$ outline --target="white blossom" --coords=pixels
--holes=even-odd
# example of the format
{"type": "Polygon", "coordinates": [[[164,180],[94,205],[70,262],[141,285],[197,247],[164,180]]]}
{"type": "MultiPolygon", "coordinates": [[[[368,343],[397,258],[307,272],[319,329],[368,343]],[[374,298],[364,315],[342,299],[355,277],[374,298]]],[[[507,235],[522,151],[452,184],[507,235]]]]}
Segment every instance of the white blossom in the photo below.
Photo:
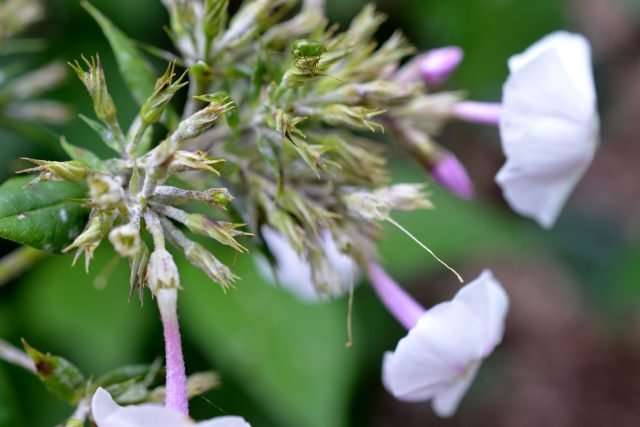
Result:
{"type": "Polygon", "coordinates": [[[92,416],[98,427],[223,427],[251,427],[242,417],[234,416],[226,416],[218,417],[196,423],[187,416],[179,412],[168,409],[159,404],[146,404],[127,406],[123,407],[117,404],[106,390],[99,387],[92,399],[92,416]]]}
{"type": "Polygon", "coordinates": [[[545,37],[521,54],[513,56],[509,61],[510,75],[504,87],[500,129],[503,148],[507,161],[496,177],[507,201],[516,212],[534,219],[545,228],[553,226],[565,202],[591,162],[598,144],[599,124],[592,70],[589,42],[581,35],[564,32],[557,32],[545,37]]]}
{"type": "MultiPolygon", "coordinates": [[[[261,233],[269,250],[275,259],[275,266],[271,267],[263,257],[256,259],[259,271],[269,282],[276,282],[302,300],[306,302],[314,302],[326,299],[327,295],[320,294],[314,285],[312,277],[312,267],[307,258],[298,254],[283,235],[268,226],[261,227],[261,233]]],[[[357,281],[357,268],[352,258],[340,251],[329,230],[322,229],[320,243],[329,265],[334,269],[346,284],[357,281]]],[[[341,290],[342,286],[336,286],[336,290],[341,290]]]]}
{"type": "Polygon", "coordinates": [[[454,296],[453,300],[441,303],[426,311],[404,339],[400,340],[395,351],[386,353],[383,364],[383,381],[387,389],[398,399],[411,402],[432,400],[433,409],[439,416],[446,417],[453,415],[467,390],[473,381],[483,359],[489,356],[502,339],[505,319],[508,308],[508,298],[505,291],[495,279],[490,271],[484,271],[478,278],[464,287],[454,296]]]}

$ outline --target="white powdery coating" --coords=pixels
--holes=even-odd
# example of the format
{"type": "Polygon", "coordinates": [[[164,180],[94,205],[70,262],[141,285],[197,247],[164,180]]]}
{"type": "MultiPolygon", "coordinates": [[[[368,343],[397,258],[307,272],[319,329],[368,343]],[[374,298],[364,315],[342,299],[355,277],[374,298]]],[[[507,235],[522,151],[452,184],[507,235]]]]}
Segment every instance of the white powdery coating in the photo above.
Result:
{"type": "Polygon", "coordinates": [[[507,161],[496,176],[496,181],[502,188],[505,198],[513,209],[520,214],[534,219],[545,228],[552,227],[570,194],[592,161],[599,139],[599,120],[592,72],[590,47],[589,43],[583,36],[564,32],[556,32],[542,39],[521,54],[513,56],[509,61],[510,75],[503,89],[503,108],[500,125],[502,145],[507,161]]]}
{"type": "Polygon", "coordinates": [[[434,411],[441,417],[452,416],[464,395],[473,381],[483,359],[489,356],[502,339],[505,319],[508,309],[508,298],[503,288],[495,279],[490,271],[484,271],[478,278],[461,289],[451,301],[438,304],[424,313],[415,327],[411,329],[406,337],[400,340],[395,351],[386,353],[383,364],[383,382],[388,391],[398,399],[411,402],[431,400],[434,411]]]}
{"type": "Polygon", "coordinates": [[[92,399],[92,416],[98,427],[251,427],[242,417],[232,416],[217,417],[209,420],[196,423],[188,417],[178,412],[166,408],[159,404],[146,404],[127,406],[123,407],[117,404],[106,390],[99,387],[92,399]]]}

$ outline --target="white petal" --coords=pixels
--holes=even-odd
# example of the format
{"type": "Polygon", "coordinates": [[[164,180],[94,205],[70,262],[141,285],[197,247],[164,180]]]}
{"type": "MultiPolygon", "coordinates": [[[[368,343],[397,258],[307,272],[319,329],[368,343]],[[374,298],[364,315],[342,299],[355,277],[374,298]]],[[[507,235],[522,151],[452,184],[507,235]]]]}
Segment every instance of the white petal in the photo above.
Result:
{"type": "Polygon", "coordinates": [[[321,245],[328,261],[333,268],[339,273],[343,280],[343,283],[348,284],[352,282],[357,284],[359,277],[359,271],[356,264],[352,258],[340,251],[337,244],[329,230],[325,228],[321,230],[321,245]]]}
{"type": "Polygon", "coordinates": [[[546,36],[531,46],[523,53],[512,56],[509,60],[509,67],[511,72],[514,73],[527,65],[539,56],[549,50],[555,50],[558,54],[564,67],[569,75],[574,76],[574,81],[576,86],[591,103],[595,102],[595,93],[593,81],[593,76],[591,72],[591,50],[589,41],[583,35],[562,31],[558,31],[546,36]]]}
{"type": "Polygon", "coordinates": [[[485,270],[477,279],[463,287],[455,296],[453,300],[466,304],[474,315],[478,318],[481,332],[483,335],[484,351],[483,356],[485,357],[492,352],[496,345],[500,343],[503,337],[505,320],[509,305],[508,297],[504,289],[489,270],[485,270]]]}
{"type": "Polygon", "coordinates": [[[251,427],[249,423],[241,417],[235,416],[224,416],[222,417],[217,417],[213,419],[206,421],[200,422],[195,425],[198,427],[251,427]]]}
{"type": "Polygon", "coordinates": [[[299,256],[297,252],[291,246],[284,236],[267,226],[262,226],[261,232],[266,244],[276,260],[275,273],[275,281],[273,275],[273,269],[264,259],[261,261],[257,259],[259,270],[269,281],[278,283],[304,301],[312,302],[321,299],[316,291],[312,281],[311,268],[307,260],[299,256]]]}
{"type": "Polygon", "coordinates": [[[129,406],[123,407],[117,404],[106,390],[102,388],[98,388],[92,399],[92,416],[98,427],[189,427],[193,425],[190,419],[181,413],[168,409],[158,404],[145,404],[134,406],[129,406]]]}
{"type": "Polygon", "coordinates": [[[471,311],[468,305],[454,300],[436,305],[425,313],[406,337],[400,340],[394,353],[386,353],[383,368],[383,381],[387,389],[398,399],[409,401],[428,400],[438,394],[461,375],[469,365],[483,356],[484,345],[478,319],[471,311]]]}
{"type": "Polygon", "coordinates": [[[127,406],[114,413],[108,417],[103,424],[98,424],[98,427],[193,427],[193,422],[186,416],[178,412],[166,408],[160,405],[150,404],[145,404],[134,406],[127,406]]]}
{"type": "MultiPolygon", "coordinates": [[[[503,148],[507,161],[496,177],[497,183],[502,187],[505,197],[513,209],[520,214],[534,218],[544,227],[552,226],[571,192],[590,164],[596,148],[599,125],[594,96],[586,92],[594,93],[590,64],[586,62],[576,62],[572,68],[567,66],[563,57],[565,49],[543,49],[539,46],[512,60],[513,72],[505,85],[503,93],[503,113],[501,118],[500,129],[503,148]],[[591,91],[584,91],[585,72],[590,78],[586,85],[591,85],[591,91]]],[[[548,40],[562,40],[561,45],[567,44],[564,36],[559,35],[548,40]]],[[[551,42],[544,42],[543,47],[551,42]]]]}
{"type": "Polygon", "coordinates": [[[449,417],[453,415],[457,409],[460,402],[468,390],[476,376],[481,363],[474,363],[468,367],[468,369],[464,375],[445,388],[433,399],[432,404],[433,409],[436,414],[441,417],[449,417]]]}
{"type": "Polygon", "coordinates": [[[99,426],[103,425],[107,417],[122,408],[114,401],[109,393],[103,388],[99,387],[94,394],[92,398],[92,415],[94,419],[99,426]]]}

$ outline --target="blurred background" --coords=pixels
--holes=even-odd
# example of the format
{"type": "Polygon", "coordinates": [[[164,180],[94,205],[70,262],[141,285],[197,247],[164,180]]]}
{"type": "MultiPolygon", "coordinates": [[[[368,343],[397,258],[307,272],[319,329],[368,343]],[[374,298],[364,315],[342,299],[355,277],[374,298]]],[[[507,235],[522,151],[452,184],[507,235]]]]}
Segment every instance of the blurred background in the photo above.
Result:
{"type": "MultiPolygon", "coordinates": [[[[556,28],[582,32],[592,41],[602,123],[602,144],[593,164],[552,231],[545,231],[509,211],[492,179],[503,162],[497,129],[465,124],[450,125],[440,138],[467,166],[478,189],[478,199],[467,203],[433,187],[434,211],[397,215],[397,219],[469,279],[487,266],[506,287],[512,302],[504,342],[485,364],[454,419],[438,420],[427,405],[398,402],[381,387],[380,374],[383,351],[391,350],[405,333],[384,310],[365,282],[355,290],[353,347],[347,348],[347,303],[344,299],[317,306],[302,305],[287,293],[262,283],[249,256],[238,257],[236,267],[241,279],[236,290],[227,295],[181,259],[183,287],[180,306],[188,372],[215,369],[222,375],[222,386],[192,401],[193,416],[200,419],[225,414],[243,414],[255,427],[440,426],[638,426],[640,420],[640,145],[640,4],[639,0],[377,0],[376,5],[389,16],[378,36],[383,39],[400,27],[420,50],[452,44],[463,46],[467,57],[448,86],[467,89],[471,98],[498,102],[507,73],[506,59],[556,28]]],[[[71,257],[49,256],[20,277],[0,287],[0,335],[17,345],[22,336],[37,348],[64,356],[95,377],[123,364],[148,363],[163,354],[161,332],[154,304],[128,303],[128,265],[115,263],[111,245],[103,244],[88,276],[80,265],[70,268],[71,257]]],[[[48,0],[46,19],[33,26],[28,34],[46,39],[49,48],[17,59],[36,66],[54,59],[67,61],[98,52],[123,123],[132,119],[135,105],[119,77],[111,50],[96,24],[74,0],[48,0]]],[[[72,409],[48,394],[34,376],[0,362],[0,427],[52,426],[71,414],[72,409]]],[[[425,307],[451,297],[458,288],[454,278],[391,227],[381,245],[388,269],[425,307]]],[[[0,177],[3,181],[17,170],[17,157],[64,158],[53,135],[64,134],[73,143],[107,154],[90,129],[75,117],[67,124],[30,137],[0,129],[0,177]]],[[[168,18],[159,0],[92,1],[132,38],[170,48],[170,43],[162,28],[168,18]]],[[[76,112],[91,113],[91,104],[82,84],[70,75],[66,82],[48,97],[71,104],[76,112]]],[[[328,0],[329,17],[345,26],[365,3],[358,0],[328,0]]],[[[414,181],[428,180],[418,165],[393,158],[394,179],[414,181]]],[[[17,246],[1,241],[2,255],[17,246]]]]}

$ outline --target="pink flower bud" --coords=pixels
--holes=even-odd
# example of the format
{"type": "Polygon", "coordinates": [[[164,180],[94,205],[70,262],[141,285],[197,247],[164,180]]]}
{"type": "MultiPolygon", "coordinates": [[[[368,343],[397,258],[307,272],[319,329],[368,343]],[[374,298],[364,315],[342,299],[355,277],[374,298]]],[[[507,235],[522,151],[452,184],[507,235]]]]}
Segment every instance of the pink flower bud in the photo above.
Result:
{"type": "Polygon", "coordinates": [[[422,78],[426,83],[433,84],[439,84],[445,81],[455,70],[461,62],[464,56],[464,52],[460,47],[454,46],[449,46],[428,51],[424,55],[419,64],[420,71],[422,78]]]}
{"type": "Polygon", "coordinates": [[[460,119],[472,122],[484,124],[495,125],[499,124],[502,111],[502,105],[498,103],[475,102],[471,101],[464,101],[454,105],[452,109],[452,114],[460,119]]]}
{"type": "Polygon", "coordinates": [[[435,181],[444,188],[465,199],[471,199],[474,195],[474,186],[465,168],[459,160],[452,153],[447,153],[431,168],[430,173],[435,181]]]}

